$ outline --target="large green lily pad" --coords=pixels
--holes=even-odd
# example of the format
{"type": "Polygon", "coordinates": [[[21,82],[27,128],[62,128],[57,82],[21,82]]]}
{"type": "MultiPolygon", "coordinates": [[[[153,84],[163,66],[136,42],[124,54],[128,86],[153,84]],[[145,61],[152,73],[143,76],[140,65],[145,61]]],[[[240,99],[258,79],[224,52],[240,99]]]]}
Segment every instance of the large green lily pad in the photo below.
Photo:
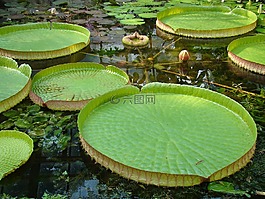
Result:
{"type": "Polygon", "coordinates": [[[228,46],[228,55],[231,60],[238,66],[257,73],[265,75],[265,53],[264,55],[265,49],[265,35],[261,34],[260,35],[250,36],[237,39],[231,42],[228,46]]]}
{"type": "Polygon", "coordinates": [[[23,164],[28,160],[31,155],[33,151],[33,140],[26,134],[25,133],[13,130],[3,130],[1,131],[0,132],[0,180],[7,175],[12,172],[23,164]]]}
{"type": "Polygon", "coordinates": [[[157,19],[156,23],[157,27],[165,31],[176,35],[180,35],[189,37],[204,38],[214,38],[229,37],[238,35],[246,33],[254,29],[256,26],[257,17],[255,13],[241,8],[236,8],[232,10],[228,7],[222,6],[205,6],[185,5],[183,6],[179,5],[178,7],[170,8],[160,12],[157,15],[157,19]]]}
{"type": "Polygon", "coordinates": [[[90,100],[105,93],[115,89],[120,88],[124,86],[129,83],[129,78],[127,74],[123,71],[113,66],[109,66],[105,67],[100,64],[88,62],[80,62],[78,63],[73,63],[63,64],[47,68],[37,73],[33,78],[32,84],[32,88],[29,96],[33,102],[42,106],[46,106],[51,109],[58,110],[79,110],[90,100]]]}
{"type": "Polygon", "coordinates": [[[30,60],[54,58],[71,54],[80,50],[88,45],[90,41],[90,32],[86,28],[76,25],[65,23],[59,23],[55,22],[51,23],[47,22],[41,23],[31,23],[20,25],[5,26],[0,28],[0,55],[2,55],[18,59],[30,60]]]}
{"type": "Polygon", "coordinates": [[[10,58],[2,56],[0,56],[0,77],[1,81],[0,88],[0,113],[7,110],[12,107],[14,106],[24,99],[28,94],[30,90],[31,82],[31,71],[32,71],[30,66],[26,64],[23,64],[18,67],[18,65],[16,61],[10,58]]]}
{"type": "Polygon", "coordinates": [[[249,114],[240,104],[225,96],[212,91],[192,86],[160,83],[150,83],[143,87],[141,91],[136,87],[130,86],[105,94],[89,102],[81,111],[78,117],[78,126],[83,147],[95,161],[126,178],[148,184],[153,184],[161,186],[190,186],[206,181],[214,181],[232,174],[247,164],[254,153],[257,131],[254,121],[249,114]]]}

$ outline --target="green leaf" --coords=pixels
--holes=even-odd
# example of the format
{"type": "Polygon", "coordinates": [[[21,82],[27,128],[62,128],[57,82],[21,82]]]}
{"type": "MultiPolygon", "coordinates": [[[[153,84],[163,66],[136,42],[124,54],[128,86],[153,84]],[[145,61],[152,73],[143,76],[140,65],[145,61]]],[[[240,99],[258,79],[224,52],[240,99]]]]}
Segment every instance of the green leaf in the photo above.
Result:
{"type": "Polygon", "coordinates": [[[257,34],[259,35],[252,36],[248,36],[233,40],[228,46],[228,55],[231,60],[236,64],[248,70],[261,74],[265,74],[265,53],[264,55],[265,47],[265,35],[263,34],[257,34]]]}
{"type": "Polygon", "coordinates": [[[20,128],[26,129],[30,128],[32,124],[27,121],[28,120],[23,119],[19,119],[13,123],[15,124],[15,125],[20,128]]]}
{"type": "Polygon", "coordinates": [[[9,129],[14,126],[14,122],[9,120],[5,120],[7,121],[3,121],[0,125],[0,129],[9,129]]]}
{"type": "Polygon", "coordinates": [[[16,110],[9,110],[5,112],[3,112],[3,114],[4,116],[10,118],[17,116],[21,113],[20,112],[16,110]]]}
{"type": "Polygon", "coordinates": [[[37,115],[33,118],[33,122],[39,123],[43,123],[48,121],[49,120],[49,116],[45,116],[47,115],[43,116],[40,114],[41,115],[37,115]]]}
{"type": "Polygon", "coordinates": [[[255,30],[256,32],[265,34],[265,27],[257,27],[255,30]]]}
{"type": "Polygon", "coordinates": [[[40,106],[36,105],[32,105],[32,106],[27,107],[27,112],[30,114],[34,114],[39,113],[40,110],[40,106]]]}
{"type": "Polygon", "coordinates": [[[123,71],[118,68],[113,66],[109,66],[105,67],[101,64],[89,62],[85,62],[81,63],[73,63],[63,64],[47,68],[39,72],[33,77],[32,86],[32,90],[30,94],[30,97],[33,102],[42,106],[46,105],[48,108],[58,110],[78,110],[82,108],[88,101],[104,93],[124,86],[129,83],[129,78],[127,74],[123,71]]]}
{"type": "Polygon", "coordinates": [[[232,10],[228,7],[222,6],[206,6],[184,5],[184,6],[180,4],[178,7],[170,8],[160,12],[157,15],[157,27],[165,31],[173,34],[194,37],[209,38],[228,37],[243,34],[252,30],[256,27],[257,18],[256,14],[250,11],[240,8],[236,8],[232,10]]]}
{"type": "Polygon", "coordinates": [[[132,14],[119,14],[114,16],[118,19],[132,19],[136,17],[132,14]]]}
{"type": "Polygon", "coordinates": [[[253,155],[257,136],[257,130],[253,119],[250,115],[240,104],[225,96],[212,91],[192,86],[160,83],[149,83],[142,88],[140,93],[137,88],[127,87],[107,93],[89,102],[80,112],[78,118],[78,126],[82,143],[87,152],[99,163],[124,177],[145,183],[167,186],[190,186],[208,180],[217,180],[233,173],[244,167],[253,155]]]}
{"type": "Polygon", "coordinates": [[[141,25],[145,23],[143,19],[139,18],[135,18],[133,19],[128,19],[120,20],[120,23],[126,25],[141,25]]]}
{"type": "Polygon", "coordinates": [[[31,23],[19,25],[7,26],[0,28],[0,41],[1,49],[0,54],[8,55],[10,57],[18,59],[46,59],[58,57],[68,55],[72,53],[76,52],[80,50],[89,44],[90,40],[90,32],[85,28],[81,26],[76,25],[67,23],[47,22],[41,23],[31,23]]]}
{"type": "Polygon", "coordinates": [[[16,61],[10,58],[2,56],[0,56],[0,77],[1,81],[0,88],[0,113],[9,109],[17,104],[21,101],[28,95],[30,88],[31,84],[30,79],[31,74],[31,70],[30,66],[25,64],[18,67],[16,61]]]}
{"type": "Polygon", "coordinates": [[[27,135],[25,133],[13,130],[2,130],[0,133],[0,180],[5,176],[12,172],[26,162],[30,156],[33,151],[33,140],[27,135]]]}
{"type": "Polygon", "coordinates": [[[139,14],[140,17],[145,18],[156,18],[157,16],[157,14],[155,13],[143,13],[139,14]]]}
{"type": "Polygon", "coordinates": [[[36,138],[42,137],[46,134],[45,133],[44,129],[35,129],[33,130],[28,132],[28,134],[31,136],[29,137],[36,138]]]}
{"type": "Polygon", "coordinates": [[[237,195],[242,195],[240,196],[246,195],[244,196],[250,197],[250,196],[246,191],[238,190],[235,189],[233,184],[229,182],[222,181],[218,181],[216,182],[211,182],[208,186],[208,190],[217,192],[226,193],[237,195]]]}

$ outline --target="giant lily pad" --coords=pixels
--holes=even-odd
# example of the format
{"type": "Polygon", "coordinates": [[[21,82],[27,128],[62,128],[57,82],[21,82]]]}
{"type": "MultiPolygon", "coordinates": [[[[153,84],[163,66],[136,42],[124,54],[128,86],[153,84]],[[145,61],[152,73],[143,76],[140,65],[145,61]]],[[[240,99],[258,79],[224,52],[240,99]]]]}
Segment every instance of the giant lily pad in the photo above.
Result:
{"type": "Polygon", "coordinates": [[[32,85],[32,89],[30,93],[30,97],[32,101],[42,106],[46,106],[51,109],[58,110],[78,110],[82,108],[88,101],[94,98],[112,90],[125,86],[129,82],[129,78],[127,74],[123,71],[113,66],[109,66],[105,67],[101,64],[84,62],[82,63],[75,63],[63,64],[51,67],[43,70],[37,73],[33,78],[32,85]]]}
{"type": "Polygon", "coordinates": [[[28,64],[23,64],[18,67],[18,65],[16,61],[10,58],[2,56],[0,56],[0,77],[1,81],[0,88],[0,113],[7,110],[12,107],[14,106],[24,99],[28,94],[30,90],[31,82],[31,68],[28,64]]]}
{"type": "Polygon", "coordinates": [[[257,135],[257,131],[254,121],[247,111],[238,103],[228,97],[212,91],[192,86],[160,83],[150,83],[143,87],[141,91],[136,87],[130,86],[105,94],[89,102],[81,111],[78,117],[78,126],[83,147],[95,161],[126,178],[148,184],[153,184],[161,186],[190,186],[206,181],[214,181],[232,174],[247,164],[254,153],[257,135]]]}
{"type": "Polygon", "coordinates": [[[31,155],[33,151],[33,140],[26,134],[18,131],[12,130],[3,130],[1,131],[0,132],[0,180],[7,175],[12,172],[23,164],[28,160],[31,155]]]}
{"type": "Polygon", "coordinates": [[[256,26],[257,17],[255,13],[241,8],[236,8],[232,10],[228,7],[220,6],[193,6],[180,6],[168,9],[162,11],[157,14],[157,19],[156,23],[157,27],[165,31],[176,35],[180,35],[189,37],[204,38],[217,38],[234,36],[246,33],[254,29],[256,26]]]}
{"type": "Polygon", "coordinates": [[[76,25],[64,23],[52,23],[44,22],[42,23],[31,23],[20,25],[5,26],[0,28],[0,55],[2,55],[18,59],[30,60],[54,58],[71,54],[80,50],[88,45],[90,40],[90,32],[86,28],[76,25]]]}
{"type": "Polygon", "coordinates": [[[231,60],[237,65],[248,70],[261,74],[265,75],[265,53],[264,55],[265,49],[265,35],[257,35],[255,36],[250,36],[237,39],[231,42],[228,46],[228,55],[231,60]]]}

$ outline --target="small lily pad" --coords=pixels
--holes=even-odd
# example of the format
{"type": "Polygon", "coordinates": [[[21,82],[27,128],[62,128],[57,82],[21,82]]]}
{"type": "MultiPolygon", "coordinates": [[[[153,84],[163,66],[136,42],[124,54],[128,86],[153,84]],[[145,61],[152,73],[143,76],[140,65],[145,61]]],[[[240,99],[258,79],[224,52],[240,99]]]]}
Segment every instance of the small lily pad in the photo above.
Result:
{"type": "Polygon", "coordinates": [[[155,13],[142,13],[138,15],[142,18],[156,18],[157,16],[157,14],[155,13]]]}
{"type": "Polygon", "coordinates": [[[139,18],[134,18],[132,19],[126,19],[120,20],[120,23],[126,25],[141,25],[145,23],[143,19],[139,18]]]}

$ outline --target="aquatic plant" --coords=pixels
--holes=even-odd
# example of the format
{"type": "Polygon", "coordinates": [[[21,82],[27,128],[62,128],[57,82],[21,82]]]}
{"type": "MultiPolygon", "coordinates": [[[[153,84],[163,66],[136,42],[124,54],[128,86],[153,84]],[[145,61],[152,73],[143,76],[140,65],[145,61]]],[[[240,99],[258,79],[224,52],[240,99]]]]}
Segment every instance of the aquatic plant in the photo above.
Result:
{"type": "Polygon", "coordinates": [[[13,130],[1,130],[0,133],[0,180],[4,177],[12,172],[23,164],[28,160],[31,155],[33,151],[33,140],[26,134],[25,133],[13,130]]]}
{"type": "Polygon", "coordinates": [[[145,23],[144,19],[155,18],[156,18],[156,13],[161,10],[164,9],[165,1],[144,0],[137,0],[139,1],[127,2],[123,2],[120,4],[113,4],[109,2],[104,3],[104,9],[107,13],[109,16],[113,16],[117,19],[118,19],[121,24],[126,25],[140,25],[145,24],[145,23]]]}
{"type": "Polygon", "coordinates": [[[39,106],[35,104],[31,104],[30,101],[27,101],[19,104],[8,111],[2,113],[4,118],[4,120],[0,124],[0,130],[14,129],[20,131],[26,132],[37,144],[38,147],[42,148],[42,153],[45,155],[52,156],[60,153],[67,148],[68,143],[71,138],[71,136],[68,131],[76,127],[75,115],[73,112],[69,113],[65,112],[53,112],[49,110],[44,110],[39,106]]]}
{"type": "Polygon", "coordinates": [[[105,67],[100,64],[89,62],[85,62],[81,63],[71,63],[58,65],[51,67],[45,69],[39,72],[33,77],[32,84],[32,88],[29,95],[32,101],[41,106],[46,106],[51,109],[58,110],[80,110],[87,102],[96,97],[104,93],[124,86],[129,83],[129,79],[126,73],[114,66],[109,66],[105,67]]]}
{"type": "Polygon", "coordinates": [[[87,153],[97,162],[122,176],[139,182],[161,186],[190,186],[204,182],[218,180],[234,173],[246,165],[254,154],[257,131],[254,121],[246,110],[239,104],[226,96],[204,89],[183,85],[156,83],[150,83],[142,87],[141,93],[136,87],[129,86],[103,95],[89,102],[81,111],[78,117],[78,126],[82,144],[87,153]]]}
{"type": "Polygon", "coordinates": [[[67,23],[47,22],[43,22],[41,23],[28,23],[20,25],[5,26],[0,28],[0,55],[11,57],[16,59],[31,60],[46,59],[64,56],[74,53],[82,49],[88,45],[90,41],[90,34],[89,30],[81,26],[76,25],[67,23]]]}
{"type": "Polygon", "coordinates": [[[2,56],[0,56],[0,77],[1,81],[0,88],[0,113],[9,109],[17,104],[25,98],[28,94],[30,90],[31,84],[31,71],[32,73],[31,67],[27,64],[23,64],[19,66],[18,65],[16,61],[10,58],[2,56]]]}
{"type": "Polygon", "coordinates": [[[264,43],[265,39],[265,35],[261,34],[258,35],[245,37],[244,37],[234,40],[228,45],[228,57],[238,66],[243,68],[260,74],[265,75],[265,57],[264,53],[265,47],[264,43]]]}
{"type": "Polygon", "coordinates": [[[256,27],[257,16],[253,12],[240,8],[236,8],[231,10],[229,7],[221,6],[205,6],[179,5],[179,6],[167,9],[158,13],[156,23],[157,27],[166,32],[177,35],[189,37],[202,38],[214,38],[229,37],[238,35],[246,33],[252,30],[256,27]]]}

